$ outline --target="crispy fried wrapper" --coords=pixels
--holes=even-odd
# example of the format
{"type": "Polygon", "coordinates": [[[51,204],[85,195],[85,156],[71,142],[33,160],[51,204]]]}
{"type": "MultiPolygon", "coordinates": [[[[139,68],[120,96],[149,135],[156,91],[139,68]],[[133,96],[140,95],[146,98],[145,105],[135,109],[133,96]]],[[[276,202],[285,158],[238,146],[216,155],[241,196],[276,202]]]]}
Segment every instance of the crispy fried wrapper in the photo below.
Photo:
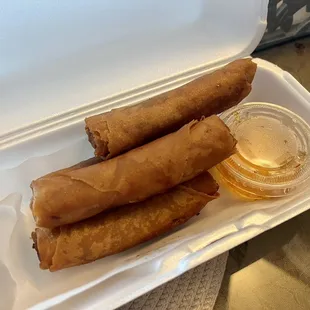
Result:
{"type": "Polygon", "coordinates": [[[206,171],[228,157],[234,152],[236,142],[226,125],[215,115],[198,122],[194,121],[186,125],[176,132],[161,138],[110,160],[79,169],[58,172],[40,178],[32,182],[33,198],[31,204],[32,212],[38,226],[51,228],[85,219],[108,209],[144,200],[158,193],[162,193],[175,186],[193,178],[202,172],[206,171]]]}
{"type": "Polygon", "coordinates": [[[45,177],[49,177],[59,175],[63,175],[61,174],[66,173],[75,170],[87,167],[92,165],[97,164],[103,161],[101,158],[97,157],[94,157],[80,162],[79,163],[67,168],[62,169],[57,171],[52,172],[44,176],[45,177]]]}
{"type": "Polygon", "coordinates": [[[55,271],[73,266],[85,264],[106,256],[118,253],[154,238],[186,222],[192,217],[200,212],[203,207],[210,201],[217,197],[218,186],[209,173],[205,172],[190,181],[176,187],[168,192],[152,197],[145,201],[129,205],[125,208],[117,208],[106,213],[102,213],[83,221],[55,228],[51,230],[44,228],[37,228],[32,234],[34,245],[40,261],[40,268],[55,271]]]}
{"type": "Polygon", "coordinates": [[[251,90],[251,85],[256,71],[257,65],[249,59],[241,59],[232,62],[224,67],[210,74],[205,75],[183,86],[142,102],[136,105],[112,110],[112,111],[98,115],[92,116],[85,120],[87,133],[90,141],[94,148],[96,156],[111,158],[124,152],[144,144],[179,129],[184,125],[194,119],[199,119],[203,116],[207,117],[214,114],[218,114],[231,107],[237,104],[247,96],[251,90]]]}

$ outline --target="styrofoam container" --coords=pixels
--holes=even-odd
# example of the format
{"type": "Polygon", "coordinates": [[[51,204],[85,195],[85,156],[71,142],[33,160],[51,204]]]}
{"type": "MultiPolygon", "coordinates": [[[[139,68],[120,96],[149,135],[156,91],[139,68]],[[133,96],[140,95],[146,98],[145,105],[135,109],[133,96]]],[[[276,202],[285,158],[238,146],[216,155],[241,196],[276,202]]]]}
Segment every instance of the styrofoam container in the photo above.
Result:
{"type": "MultiPolygon", "coordinates": [[[[267,0],[210,1],[206,0],[178,1],[126,0],[112,1],[59,1],[37,2],[19,0],[6,3],[0,10],[1,47],[0,136],[0,267],[1,289],[0,308],[31,309],[114,309],[155,287],[310,208],[310,190],[298,195],[275,200],[248,202],[237,198],[221,187],[221,197],[206,206],[199,216],[174,232],[123,253],[102,259],[90,264],[52,273],[40,270],[37,257],[29,237],[34,225],[29,206],[31,180],[56,169],[68,166],[91,156],[93,151],[86,138],[83,121],[86,116],[109,110],[113,108],[132,104],[183,84],[204,73],[209,72],[234,59],[247,56],[255,49],[266,28],[267,0]]],[[[251,93],[243,102],[258,101],[279,104],[292,110],[310,122],[310,95],[291,75],[272,64],[259,59],[253,59],[259,65],[251,93]]]]}

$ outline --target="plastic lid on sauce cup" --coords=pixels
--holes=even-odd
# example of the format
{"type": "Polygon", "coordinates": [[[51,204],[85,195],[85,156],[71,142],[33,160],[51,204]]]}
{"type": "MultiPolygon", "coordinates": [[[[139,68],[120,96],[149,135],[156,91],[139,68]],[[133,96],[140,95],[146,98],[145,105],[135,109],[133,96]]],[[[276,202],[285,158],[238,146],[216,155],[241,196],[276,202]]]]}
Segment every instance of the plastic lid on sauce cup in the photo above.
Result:
{"type": "Polygon", "coordinates": [[[302,118],[291,111],[285,108],[269,103],[254,102],[237,106],[223,113],[221,117],[228,126],[237,140],[237,153],[218,165],[216,167],[226,182],[231,186],[233,190],[244,196],[255,198],[262,198],[279,197],[288,195],[304,189],[310,179],[310,127],[302,118]]]}

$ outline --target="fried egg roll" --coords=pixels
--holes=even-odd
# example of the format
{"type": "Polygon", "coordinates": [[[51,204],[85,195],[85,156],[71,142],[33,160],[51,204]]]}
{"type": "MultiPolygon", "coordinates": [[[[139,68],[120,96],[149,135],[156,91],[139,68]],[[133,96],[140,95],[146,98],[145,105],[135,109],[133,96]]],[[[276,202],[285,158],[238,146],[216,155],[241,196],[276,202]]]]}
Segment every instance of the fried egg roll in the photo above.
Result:
{"type": "Polygon", "coordinates": [[[85,128],[91,143],[95,150],[95,155],[107,158],[111,158],[124,152],[156,139],[167,134],[175,131],[194,119],[199,119],[203,116],[207,117],[214,114],[218,114],[231,107],[237,104],[247,96],[251,90],[251,85],[256,71],[257,65],[249,59],[240,59],[230,63],[219,70],[203,76],[185,85],[147,100],[136,105],[115,109],[109,112],[89,117],[85,119],[86,126],[85,128]]]}
{"type": "Polygon", "coordinates": [[[77,164],[74,165],[67,168],[61,169],[57,171],[52,172],[44,176],[44,177],[48,177],[58,175],[62,175],[63,173],[72,171],[78,169],[86,167],[102,162],[102,159],[98,157],[92,157],[92,158],[82,161],[77,164]]]}
{"type": "Polygon", "coordinates": [[[174,133],[163,137],[141,147],[132,150],[124,154],[106,161],[76,170],[60,172],[42,177],[32,182],[33,197],[31,207],[37,226],[51,228],[69,223],[73,223],[92,216],[108,209],[144,200],[158,193],[162,193],[175,186],[193,178],[202,172],[206,171],[231,155],[234,151],[236,142],[226,125],[216,116],[212,116],[199,122],[193,121],[174,133]]]}
{"type": "Polygon", "coordinates": [[[218,186],[210,174],[206,172],[191,180],[178,186],[167,192],[150,198],[145,201],[128,205],[126,208],[120,208],[114,209],[106,213],[102,213],[83,221],[55,228],[51,230],[44,228],[37,228],[32,234],[34,245],[40,261],[40,268],[55,271],[73,266],[85,264],[106,256],[118,253],[154,238],[186,222],[192,217],[200,212],[203,207],[210,201],[217,197],[218,186]]]}

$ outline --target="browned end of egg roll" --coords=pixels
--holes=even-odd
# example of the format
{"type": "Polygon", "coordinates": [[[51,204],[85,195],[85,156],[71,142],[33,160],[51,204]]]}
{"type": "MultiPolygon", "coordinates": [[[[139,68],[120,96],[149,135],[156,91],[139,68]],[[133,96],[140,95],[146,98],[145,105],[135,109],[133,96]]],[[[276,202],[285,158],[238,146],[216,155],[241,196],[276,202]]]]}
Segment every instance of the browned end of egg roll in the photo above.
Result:
{"type": "Polygon", "coordinates": [[[203,116],[207,117],[214,114],[218,114],[231,107],[237,104],[247,96],[251,90],[251,85],[256,71],[257,65],[249,59],[240,59],[230,63],[219,70],[203,76],[185,85],[152,98],[133,106],[115,109],[109,112],[89,117],[85,119],[87,133],[90,141],[95,150],[96,156],[111,158],[124,152],[139,146],[179,129],[184,125],[194,119],[199,119],[203,116]]]}
{"type": "Polygon", "coordinates": [[[41,268],[54,271],[91,262],[103,257],[121,252],[158,236],[169,231],[175,227],[184,223],[196,214],[198,214],[207,203],[217,197],[218,186],[209,173],[203,173],[194,179],[176,187],[168,192],[153,197],[143,202],[132,204],[124,208],[118,208],[106,213],[102,213],[83,221],[55,228],[51,230],[44,228],[37,228],[32,234],[35,248],[38,254],[41,268]]]}
{"type": "Polygon", "coordinates": [[[164,192],[177,185],[193,178],[202,172],[206,171],[231,155],[234,151],[236,142],[226,125],[215,115],[198,122],[194,121],[186,125],[176,132],[161,138],[150,143],[107,161],[76,170],[59,172],[54,175],[44,176],[32,182],[33,197],[31,205],[32,212],[38,226],[50,228],[78,221],[92,216],[108,209],[144,200],[151,196],[164,192]]]}

